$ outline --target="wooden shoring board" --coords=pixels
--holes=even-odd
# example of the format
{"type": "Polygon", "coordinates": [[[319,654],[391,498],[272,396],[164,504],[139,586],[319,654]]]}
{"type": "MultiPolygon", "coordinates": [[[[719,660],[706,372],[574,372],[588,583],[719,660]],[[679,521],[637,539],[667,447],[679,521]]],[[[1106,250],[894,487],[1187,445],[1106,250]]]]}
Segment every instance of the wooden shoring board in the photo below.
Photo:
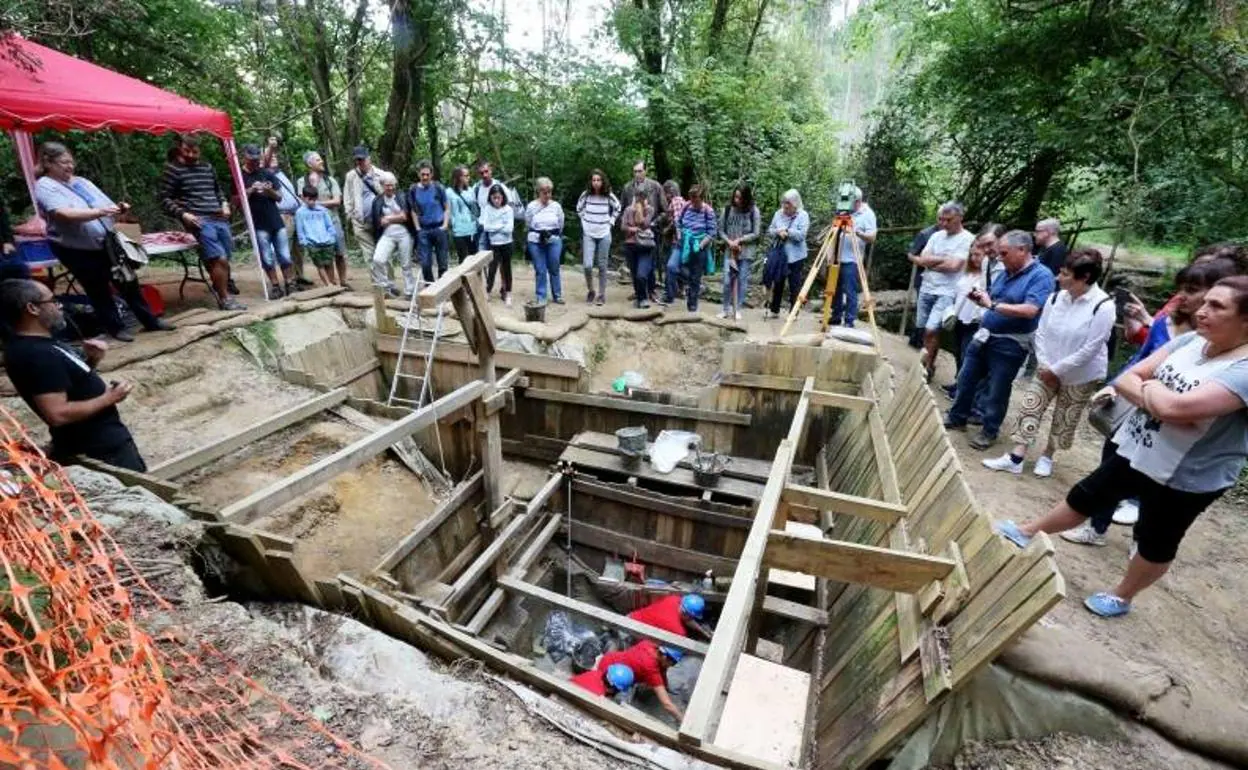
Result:
{"type": "Polygon", "coordinates": [[[438,506],[430,516],[421,522],[389,551],[382,558],[372,572],[376,574],[388,573],[442,525],[445,521],[483,489],[483,471],[478,471],[471,477],[454,488],[448,498],[438,506]]]}
{"type": "Polygon", "coordinates": [[[804,378],[796,377],[787,377],[772,375],[730,372],[721,374],[717,384],[733,387],[753,389],[793,392],[800,392],[804,386],[804,378]]]}
{"type": "MultiPolygon", "coordinates": [[[[811,402],[810,396],[814,388],[814,377],[806,377],[803,388],[796,408],[794,412],[787,437],[794,446],[795,454],[800,454],[804,445],[806,436],[811,402]]],[[[780,527],[784,523],[780,522],[780,527]]]]}
{"type": "MultiPolygon", "coordinates": [[[[494,355],[495,368],[520,369],[528,373],[579,381],[582,367],[574,360],[498,349],[494,355]]],[[[435,361],[479,366],[479,359],[468,345],[439,340],[435,353],[435,361]]],[[[399,336],[379,334],[376,341],[378,354],[397,354],[400,343],[399,336]]],[[[405,358],[409,355],[423,359],[428,353],[432,345],[431,340],[415,338],[409,338],[405,358]]]]}
{"type": "Polygon", "coordinates": [[[950,650],[953,664],[951,678],[953,687],[960,686],[999,655],[1003,649],[1021,633],[1035,623],[1062,600],[1066,592],[1064,579],[1049,556],[1035,571],[1017,585],[1013,595],[1019,602],[976,646],[966,650],[950,650]]]}
{"type": "Polygon", "coordinates": [[[149,469],[148,473],[163,479],[171,479],[208,464],[250,444],[341,403],[349,397],[347,389],[339,388],[292,407],[268,419],[222,438],[212,443],[183,453],[160,463],[149,469]]]}
{"type": "Polygon", "coordinates": [[[228,521],[245,522],[261,511],[275,509],[343,473],[360,466],[395,443],[437,422],[440,417],[469,404],[480,396],[484,386],[480,381],[473,381],[398,421],[281,480],[225,507],[221,512],[222,518],[228,521]]]}
{"type": "Polygon", "coordinates": [[[757,513],[736,568],[730,590],[679,731],[680,741],[697,746],[710,741],[721,705],[724,689],[729,683],[733,668],[745,642],[750,622],[749,614],[754,603],[769,533],[779,506],[780,496],[791,469],[795,446],[785,438],[777,448],[772,475],[760,500],[757,513]]]}
{"type": "Polygon", "coordinates": [[[788,502],[820,510],[827,510],[835,513],[868,518],[890,524],[904,518],[907,512],[905,507],[900,505],[813,487],[794,484],[786,484],[782,492],[782,499],[788,502]]]}
{"type": "Polygon", "coordinates": [[[74,458],[73,464],[81,465],[95,471],[111,475],[127,486],[136,486],[144,488],[166,502],[171,502],[183,495],[181,485],[156,476],[150,473],[136,471],[112,465],[96,459],[80,455],[74,458]]]}
{"type": "MultiPolygon", "coordinates": [[[[413,437],[409,436],[391,445],[388,449],[399,461],[419,478],[427,483],[427,487],[439,490],[449,489],[452,485],[450,479],[443,473],[425,456],[413,437]]],[[[382,430],[385,426],[367,414],[348,406],[339,405],[331,408],[330,412],[345,421],[370,433],[382,430]]]]}
{"type": "Polygon", "coordinates": [[[821,732],[843,717],[845,713],[865,696],[869,698],[884,690],[903,668],[898,662],[898,643],[895,616],[890,612],[886,622],[874,629],[874,633],[854,648],[854,654],[848,658],[848,664],[833,680],[820,704],[816,718],[821,732]]]}
{"type": "Polygon", "coordinates": [[[875,403],[868,397],[848,395],[834,392],[813,389],[810,393],[810,403],[815,406],[835,408],[854,411],[865,411],[871,408],[875,403]]]}
{"type": "Polygon", "coordinates": [[[941,580],[954,570],[955,564],[949,559],[836,540],[816,540],[781,530],[771,530],[764,561],[768,566],[844,582],[859,583],[897,592],[916,593],[934,580],[941,580]]]}
{"type": "MultiPolygon", "coordinates": [[[[880,408],[874,403],[867,411],[868,422],[878,474],[882,484],[884,501],[905,507],[898,482],[897,472],[880,408]]],[[[873,401],[876,397],[876,390],[872,377],[867,375],[864,385],[864,391],[873,401]]]]}
{"type": "Polygon", "coordinates": [[[593,481],[578,477],[573,481],[572,488],[573,492],[634,506],[640,508],[722,528],[748,530],[752,519],[743,515],[737,515],[699,508],[693,505],[674,501],[682,498],[653,497],[630,488],[593,481]]]}
{"type": "MultiPolygon", "coordinates": [[[[563,519],[563,514],[555,514],[538,530],[536,536],[514,560],[509,566],[507,575],[518,579],[523,579],[539,558],[543,551],[559,530],[563,519]]],[[[480,634],[501,608],[505,600],[505,593],[502,588],[495,587],[481,606],[473,615],[465,626],[472,634],[480,634]]]]}
{"type": "Polygon", "coordinates": [[[450,607],[465,596],[478,580],[485,576],[512,543],[512,540],[536,515],[526,511],[512,519],[454,581],[452,594],[445,601],[444,606],[450,607]]]}
{"type": "Polygon", "coordinates": [[[463,279],[486,268],[492,259],[492,251],[481,251],[466,258],[463,262],[444,273],[433,283],[421,290],[418,298],[419,308],[424,309],[435,309],[443,302],[448,300],[461,289],[463,279]]]}
{"type": "Polygon", "coordinates": [[[519,594],[593,620],[598,623],[626,631],[635,636],[650,639],[664,645],[672,646],[693,654],[705,656],[708,648],[706,644],[632,619],[627,617],[528,583],[514,577],[504,576],[497,581],[504,590],[519,594]]]}
{"type": "Polygon", "coordinates": [[[741,426],[749,426],[752,421],[752,415],[734,412],[728,412],[634,400],[621,397],[588,394],[533,388],[525,390],[525,398],[578,405],[609,410],[680,418],[710,423],[719,423],[741,426]]]}
{"type": "MultiPolygon", "coordinates": [[[[766,483],[770,473],[771,463],[761,460],[733,456],[723,472],[723,476],[757,483],[761,486],[766,483]]],[[[585,431],[575,434],[567,444],[591,448],[601,451],[619,455],[618,440],[614,435],[595,431],[585,431]]],[[[689,469],[693,469],[693,463],[683,458],[676,466],[689,469]]],[[[648,458],[654,443],[648,440],[643,457],[648,458]]]]}
{"type": "Polygon", "coordinates": [[[1015,552],[1010,560],[989,584],[976,593],[959,614],[948,624],[952,640],[952,652],[956,658],[990,634],[997,622],[1027,597],[1017,597],[1016,587],[1023,583],[1025,576],[1037,570],[1041,573],[1052,569],[1053,545],[1047,538],[1034,538],[1025,550],[1015,552]]]}
{"type": "Polygon", "coordinates": [[[494,352],[497,345],[497,332],[488,303],[488,295],[480,272],[475,272],[462,278],[462,283],[466,294],[471,301],[476,316],[479,329],[479,340],[488,346],[489,352],[494,352]]]}
{"type": "Polygon", "coordinates": [[[626,555],[635,554],[641,561],[700,576],[710,569],[717,574],[731,574],[738,567],[738,561],[726,557],[663,544],[651,539],[629,535],[605,528],[583,523],[574,519],[564,524],[571,529],[571,538],[574,543],[594,548],[609,554],[626,555]]]}
{"type": "Polygon", "coordinates": [[[822,750],[819,767],[862,767],[870,763],[865,758],[881,754],[928,713],[930,706],[925,699],[922,687],[920,666],[917,660],[906,666],[887,685],[878,702],[863,700],[856,703],[837,723],[845,722],[844,732],[830,731],[823,736],[825,742],[830,744],[826,756],[822,750]]]}

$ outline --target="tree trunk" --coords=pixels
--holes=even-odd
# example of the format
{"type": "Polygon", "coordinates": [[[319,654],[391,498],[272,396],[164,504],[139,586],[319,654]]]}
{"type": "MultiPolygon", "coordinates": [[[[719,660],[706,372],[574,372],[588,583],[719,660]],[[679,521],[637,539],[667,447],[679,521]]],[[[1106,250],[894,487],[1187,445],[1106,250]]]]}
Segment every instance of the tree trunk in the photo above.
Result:
{"type": "Polygon", "coordinates": [[[761,0],[758,9],[743,56],[742,67],[747,68],[754,48],[761,25],[764,19],[767,8],[769,4],[769,0],[761,0]]]}
{"type": "Polygon", "coordinates": [[[344,152],[341,160],[345,161],[351,149],[362,142],[363,105],[360,89],[363,61],[361,45],[368,8],[368,0],[358,0],[356,10],[351,22],[344,50],[347,106],[342,138],[340,144],[344,152]]]}
{"type": "Polygon", "coordinates": [[[1039,220],[1039,213],[1046,197],[1053,178],[1058,170],[1060,157],[1056,149],[1046,148],[1037,155],[1031,165],[1031,172],[1017,216],[1017,220],[1020,225],[1029,225],[1039,220]]]}
{"type": "Polygon", "coordinates": [[[426,129],[429,141],[429,158],[432,165],[435,178],[442,179],[442,152],[438,130],[437,113],[437,104],[433,98],[424,99],[426,129]]]}
{"type": "Polygon", "coordinates": [[[376,148],[377,158],[383,168],[393,169],[399,141],[408,112],[411,92],[412,52],[412,36],[414,32],[410,11],[406,2],[396,2],[391,9],[391,35],[393,48],[392,81],[383,124],[383,131],[376,148]]]}
{"type": "Polygon", "coordinates": [[[723,34],[726,26],[730,0],[715,0],[710,27],[708,32],[707,51],[709,57],[714,58],[718,56],[722,45],[723,34]]]}
{"type": "Polygon", "coordinates": [[[672,172],[666,144],[669,138],[666,130],[666,116],[664,100],[664,43],[662,17],[663,0],[634,0],[634,6],[643,13],[644,29],[641,38],[641,63],[649,88],[647,111],[654,162],[654,179],[665,180],[670,178],[672,172]]]}

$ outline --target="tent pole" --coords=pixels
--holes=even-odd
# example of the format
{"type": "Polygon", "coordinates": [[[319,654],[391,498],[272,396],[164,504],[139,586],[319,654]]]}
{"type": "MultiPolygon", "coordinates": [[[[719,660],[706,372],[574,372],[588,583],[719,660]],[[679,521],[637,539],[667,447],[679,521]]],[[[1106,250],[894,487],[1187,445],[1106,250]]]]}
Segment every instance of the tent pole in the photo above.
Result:
{"type": "Polygon", "coordinates": [[[265,272],[263,266],[256,232],[243,182],[241,167],[233,138],[228,137],[222,139],[227,161],[234,185],[239,198],[239,204],[244,217],[253,251],[257,270],[259,274],[263,294],[266,299],[269,295],[269,289],[265,272]]]}
{"type": "Polygon", "coordinates": [[[33,140],[28,132],[17,129],[12,129],[8,133],[15,146],[23,176],[26,182],[32,205],[38,214],[35,188],[36,182],[35,169],[36,161],[33,140]]]}

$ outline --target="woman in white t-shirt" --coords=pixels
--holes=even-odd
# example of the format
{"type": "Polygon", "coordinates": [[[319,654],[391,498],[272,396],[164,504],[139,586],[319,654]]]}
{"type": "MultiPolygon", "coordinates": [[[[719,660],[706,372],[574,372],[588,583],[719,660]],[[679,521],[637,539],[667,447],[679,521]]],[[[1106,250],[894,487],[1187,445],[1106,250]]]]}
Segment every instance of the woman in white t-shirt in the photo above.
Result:
{"type": "Polygon", "coordinates": [[[998,522],[997,531],[1019,547],[1025,547],[1036,534],[1066,531],[1083,523],[1090,513],[1115,506],[1121,500],[1134,495],[1140,500],[1140,516],[1135,528],[1136,544],[1125,575],[1112,592],[1097,592],[1085,600],[1085,607],[1102,618],[1126,615],[1135,596],[1161,578],[1168,570],[1186,530],[1203,511],[1236,483],[1248,459],[1248,275],[1220,280],[1208,293],[1196,317],[1197,331],[1179,336],[1117,378],[1111,386],[1115,394],[1138,408],[1113,436],[1119,450],[1070,490],[1066,499],[1043,517],[1021,525],[1011,521],[998,522]]]}

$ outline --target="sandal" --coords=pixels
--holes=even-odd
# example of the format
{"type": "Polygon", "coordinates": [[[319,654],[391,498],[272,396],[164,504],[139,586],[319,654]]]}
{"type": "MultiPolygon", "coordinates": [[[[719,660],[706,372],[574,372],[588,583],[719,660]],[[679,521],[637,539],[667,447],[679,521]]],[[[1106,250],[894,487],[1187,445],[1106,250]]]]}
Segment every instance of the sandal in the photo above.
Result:
{"type": "Polygon", "coordinates": [[[1107,592],[1098,592],[1086,598],[1084,603],[1085,607],[1094,614],[1103,618],[1111,618],[1126,615],[1130,610],[1130,603],[1107,592]]]}

